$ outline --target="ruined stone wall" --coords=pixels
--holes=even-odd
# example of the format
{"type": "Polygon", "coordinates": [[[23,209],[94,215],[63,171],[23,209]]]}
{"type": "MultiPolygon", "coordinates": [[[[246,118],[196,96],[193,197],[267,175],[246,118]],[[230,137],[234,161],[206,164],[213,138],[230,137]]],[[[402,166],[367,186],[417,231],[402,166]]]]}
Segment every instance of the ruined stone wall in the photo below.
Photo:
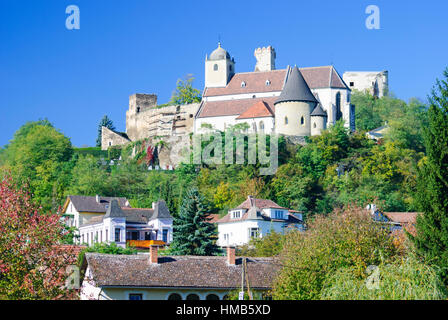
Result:
{"type": "Polygon", "coordinates": [[[103,126],[102,129],[102,150],[108,150],[109,147],[121,145],[125,145],[130,142],[130,141],[123,136],[118,133],[111,130],[103,126]]]}

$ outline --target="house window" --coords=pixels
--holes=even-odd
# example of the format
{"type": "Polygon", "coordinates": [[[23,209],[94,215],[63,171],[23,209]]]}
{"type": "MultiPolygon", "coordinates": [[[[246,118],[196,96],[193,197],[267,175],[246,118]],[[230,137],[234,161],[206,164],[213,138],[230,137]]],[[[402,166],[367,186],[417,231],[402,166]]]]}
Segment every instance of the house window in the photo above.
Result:
{"type": "Polygon", "coordinates": [[[162,232],[162,241],[166,243],[168,242],[168,230],[166,229],[165,228],[162,232]]]}
{"type": "Polygon", "coordinates": [[[94,244],[94,240],[95,241],[93,232],[91,232],[91,243],[94,244]]]}
{"type": "Polygon", "coordinates": [[[99,241],[98,232],[99,231],[96,231],[96,235],[95,240],[97,243],[99,241]]]}
{"type": "Polygon", "coordinates": [[[115,242],[120,242],[121,234],[121,229],[117,228],[115,230],[115,242]]]}
{"type": "Polygon", "coordinates": [[[354,82],[350,82],[350,87],[354,87],[354,82]]]}
{"type": "Polygon", "coordinates": [[[90,234],[86,233],[86,236],[87,242],[85,243],[89,244],[89,235],[90,234]]]}
{"type": "Polygon", "coordinates": [[[277,210],[274,212],[274,215],[275,219],[283,219],[283,211],[277,210]]]}
{"type": "Polygon", "coordinates": [[[189,294],[186,298],[186,300],[200,300],[199,296],[196,294],[189,294]]]}
{"type": "Polygon", "coordinates": [[[84,234],[82,234],[82,242],[83,244],[85,239],[84,238],[84,234]]]}
{"type": "Polygon", "coordinates": [[[133,294],[129,294],[129,300],[143,300],[143,295],[141,294],[137,294],[131,293],[133,294]]]}
{"type": "Polygon", "coordinates": [[[100,242],[103,242],[103,238],[102,235],[103,233],[101,229],[100,234],[100,242]]]}
{"type": "Polygon", "coordinates": [[[214,71],[218,71],[218,66],[216,63],[214,66],[214,71]]]}
{"type": "Polygon", "coordinates": [[[249,228],[249,237],[252,238],[258,238],[259,236],[259,228],[249,228]]]}
{"type": "Polygon", "coordinates": [[[264,131],[264,122],[262,121],[260,121],[259,126],[260,130],[263,131],[264,131]]]}
{"type": "Polygon", "coordinates": [[[167,300],[182,300],[182,299],[181,295],[176,293],[171,293],[173,294],[170,294],[167,300]]]}
{"type": "Polygon", "coordinates": [[[112,142],[110,140],[109,142],[109,146],[112,146],[112,142]]]}
{"type": "Polygon", "coordinates": [[[106,229],[105,234],[106,237],[105,238],[106,241],[109,241],[108,234],[108,229],[106,229]]]}
{"type": "Polygon", "coordinates": [[[285,125],[288,125],[288,117],[285,117],[285,125]]]}

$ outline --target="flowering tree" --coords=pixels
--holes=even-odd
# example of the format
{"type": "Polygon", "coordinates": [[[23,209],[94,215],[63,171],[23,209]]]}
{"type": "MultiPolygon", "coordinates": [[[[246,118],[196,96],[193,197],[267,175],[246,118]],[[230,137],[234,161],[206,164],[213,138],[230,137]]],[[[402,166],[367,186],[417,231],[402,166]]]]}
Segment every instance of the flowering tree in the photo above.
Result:
{"type": "Polygon", "coordinates": [[[66,270],[68,266],[76,264],[76,256],[71,246],[61,246],[64,235],[64,227],[61,222],[61,217],[56,214],[45,214],[38,212],[42,209],[35,206],[27,193],[22,189],[15,186],[9,176],[0,181],[0,298],[15,299],[64,299],[76,297],[76,292],[65,288],[65,282],[67,278],[66,270]]]}

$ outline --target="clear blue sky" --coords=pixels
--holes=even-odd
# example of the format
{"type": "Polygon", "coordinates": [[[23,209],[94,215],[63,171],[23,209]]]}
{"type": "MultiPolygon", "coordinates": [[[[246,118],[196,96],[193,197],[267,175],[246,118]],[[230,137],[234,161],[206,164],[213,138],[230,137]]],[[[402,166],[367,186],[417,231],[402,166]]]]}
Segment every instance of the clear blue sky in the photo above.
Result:
{"type": "Polygon", "coordinates": [[[98,123],[105,113],[113,120],[118,130],[125,131],[125,116],[129,95],[136,93],[156,93],[160,103],[168,102],[177,79],[191,73],[196,77],[195,87],[203,88],[205,55],[216,48],[219,34],[223,45],[235,59],[237,72],[252,71],[256,62],[253,53],[255,47],[273,45],[277,53],[277,69],[296,64],[300,67],[334,64],[339,73],[351,70],[390,70],[390,89],[400,98],[407,100],[412,97],[425,99],[436,79],[448,65],[448,1],[440,0],[412,1],[392,0],[377,0],[255,1],[174,1],[140,0],[116,1],[102,0],[0,0],[0,146],[8,143],[17,129],[27,121],[47,118],[78,146],[95,144],[98,123]],[[381,8],[381,30],[368,30],[365,26],[365,9],[371,3],[381,8]],[[72,4],[78,5],[81,12],[81,30],[70,31],[65,28],[66,7],[72,4]]]}

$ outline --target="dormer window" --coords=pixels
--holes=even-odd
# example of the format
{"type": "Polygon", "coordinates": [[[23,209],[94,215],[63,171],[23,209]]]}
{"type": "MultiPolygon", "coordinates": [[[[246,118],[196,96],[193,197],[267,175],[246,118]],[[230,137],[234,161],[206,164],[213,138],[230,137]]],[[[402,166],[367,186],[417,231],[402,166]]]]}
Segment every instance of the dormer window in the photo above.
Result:
{"type": "Polygon", "coordinates": [[[266,86],[270,86],[271,85],[271,81],[270,80],[266,80],[266,86]]]}
{"type": "Polygon", "coordinates": [[[232,219],[237,219],[241,218],[241,211],[233,211],[231,215],[232,219]]]}
{"type": "Polygon", "coordinates": [[[279,210],[275,210],[274,215],[275,219],[283,219],[283,211],[279,210]]]}
{"type": "Polygon", "coordinates": [[[241,87],[244,88],[246,87],[246,82],[244,81],[241,82],[241,87]]]}

